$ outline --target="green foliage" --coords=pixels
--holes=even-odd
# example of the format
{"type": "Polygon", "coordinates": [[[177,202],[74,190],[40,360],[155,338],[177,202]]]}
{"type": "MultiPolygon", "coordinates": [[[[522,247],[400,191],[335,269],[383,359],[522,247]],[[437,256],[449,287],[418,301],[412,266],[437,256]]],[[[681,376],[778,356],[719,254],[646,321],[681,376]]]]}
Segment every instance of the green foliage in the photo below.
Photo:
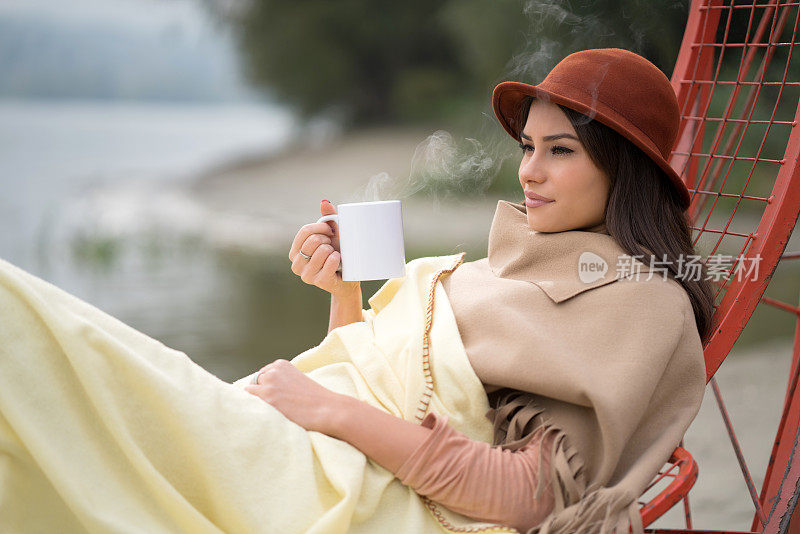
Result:
{"type": "MultiPolygon", "coordinates": [[[[403,2],[292,0],[252,0],[236,11],[218,11],[235,32],[247,78],[271,97],[290,106],[301,119],[329,116],[351,126],[393,123],[437,123],[441,126],[466,126],[473,117],[486,110],[492,87],[507,78],[536,84],[563,56],[580,49],[609,46],[628,48],[646,56],[669,74],[676,55],[686,18],[688,2],[653,2],[649,0],[602,0],[570,2],[566,0],[407,0],[403,2]]],[[[213,7],[216,0],[204,0],[213,7]]]]}

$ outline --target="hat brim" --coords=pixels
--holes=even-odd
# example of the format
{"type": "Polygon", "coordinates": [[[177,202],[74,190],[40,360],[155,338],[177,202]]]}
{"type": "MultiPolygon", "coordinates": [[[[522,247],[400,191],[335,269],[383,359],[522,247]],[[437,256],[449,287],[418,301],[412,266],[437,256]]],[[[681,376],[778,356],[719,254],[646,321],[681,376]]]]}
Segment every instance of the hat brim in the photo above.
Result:
{"type": "Polygon", "coordinates": [[[519,82],[507,81],[499,84],[494,88],[492,96],[492,105],[494,113],[502,126],[515,140],[521,142],[519,134],[525,124],[519,125],[519,132],[514,126],[514,119],[519,112],[522,101],[529,96],[559,104],[579,112],[611,128],[629,140],[655,162],[669,178],[679,195],[682,209],[687,210],[691,203],[691,196],[689,191],[680,176],[663,157],[652,141],[643,139],[644,135],[634,135],[630,132],[639,131],[634,125],[609,113],[599,101],[594,107],[536,86],[519,82]]]}

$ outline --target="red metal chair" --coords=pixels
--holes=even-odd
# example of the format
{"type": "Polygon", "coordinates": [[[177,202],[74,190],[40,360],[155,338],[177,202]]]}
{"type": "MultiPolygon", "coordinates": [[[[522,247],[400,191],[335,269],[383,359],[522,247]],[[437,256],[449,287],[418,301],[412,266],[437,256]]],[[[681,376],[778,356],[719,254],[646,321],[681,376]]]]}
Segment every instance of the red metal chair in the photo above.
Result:
{"type": "MultiPolygon", "coordinates": [[[[800,450],[800,390],[796,389],[800,367],[800,307],[763,296],[780,260],[800,258],[800,253],[783,253],[800,211],[800,65],[800,50],[794,51],[795,42],[799,42],[800,2],[781,0],[693,0],[683,39],[671,80],[683,113],[678,138],[670,160],[693,194],[690,210],[695,247],[708,247],[710,256],[730,245],[736,260],[718,284],[712,335],[704,347],[707,374],[756,510],[751,532],[800,532],[800,512],[794,513],[800,494],[800,450]],[[742,454],[714,376],[760,302],[780,308],[798,317],[791,369],[782,417],[761,492],[757,492],[742,454]],[[742,279],[738,270],[748,262],[757,264],[755,275],[742,279]]],[[[640,509],[646,527],[683,499],[687,529],[692,529],[688,493],[697,477],[697,465],[685,449],[679,447],[654,483],[671,478],[669,485],[640,509]]],[[[692,532],[659,530],[655,532],[692,532]]]]}
{"type": "Polygon", "coordinates": [[[666,487],[640,509],[643,525],[647,526],[665,513],[676,504],[682,500],[686,501],[689,491],[697,479],[698,473],[698,468],[697,464],[688,452],[679,446],[673,453],[666,466],[646,489],[647,492],[665,479],[672,479],[666,487]]]}

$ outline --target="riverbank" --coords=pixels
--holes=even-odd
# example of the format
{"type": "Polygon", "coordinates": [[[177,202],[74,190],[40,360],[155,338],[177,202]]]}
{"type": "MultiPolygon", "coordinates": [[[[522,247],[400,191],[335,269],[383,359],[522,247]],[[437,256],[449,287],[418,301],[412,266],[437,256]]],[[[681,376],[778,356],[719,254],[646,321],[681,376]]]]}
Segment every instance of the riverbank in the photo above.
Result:
{"type": "MultiPolygon", "coordinates": [[[[336,204],[364,200],[371,178],[384,173],[391,180],[408,181],[415,151],[434,132],[427,130],[393,127],[368,129],[346,134],[324,142],[295,144],[276,154],[211,169],[196,178],[189,186],[188,193],[193,201],[203,208],[208,239],[217,246],[243,248],[267,253],[286,252],[299,228],[319,217],[319,202],[325,198],[336,204]]],[[[405,237],[408,249],[441,250],[442,254],[450,254],[455,247],[464,246],[468,248],[485,246],[497,202],[497,198],[463,199],[444,199],[414,195],[402,199],[405,237]]]]}

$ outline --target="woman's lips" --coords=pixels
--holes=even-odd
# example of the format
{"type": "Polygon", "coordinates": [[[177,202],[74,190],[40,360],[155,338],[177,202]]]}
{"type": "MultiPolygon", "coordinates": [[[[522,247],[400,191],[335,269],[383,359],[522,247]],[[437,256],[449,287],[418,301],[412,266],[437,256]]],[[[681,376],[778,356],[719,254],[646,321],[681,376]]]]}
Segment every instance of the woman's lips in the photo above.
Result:
{"type": "Polygon", "coordinates": [[[527,197],[524,204],[528,207],[537,207],[545,205],[550,203],[553,201],[544,201],[528,198],[527,197]]]}
{"type": "Polygon", "coordinates": [[[537,207],[554,202],[551,200],[543,200],[540,198],[536,198],[530,195],[531,194],[526,194],[525,203],[526,207],[537,207]]]}

